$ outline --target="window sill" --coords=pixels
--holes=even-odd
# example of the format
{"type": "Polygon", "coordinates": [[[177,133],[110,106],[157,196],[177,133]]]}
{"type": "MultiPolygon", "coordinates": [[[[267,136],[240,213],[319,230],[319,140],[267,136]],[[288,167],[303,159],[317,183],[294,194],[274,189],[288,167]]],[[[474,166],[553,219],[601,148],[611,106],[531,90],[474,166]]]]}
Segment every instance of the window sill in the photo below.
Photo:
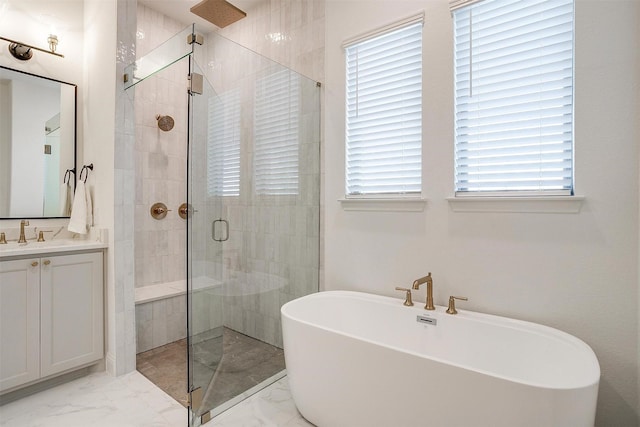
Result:
{"type": "Polygon", "coordinates": [[[574,214],[580,212],[585,196],[534,196],[528,197],[524,196],[520,197],[486,197],[478,196],[476,197],[448,197],[447,200],[453,212],[481,212],[504,213],[553,213],[574,214]]]}
{"type": "Polygon", "coordinates": [[[426,204],[426,199],[420,198],[387,198],[383,199],[373,198],[349,198],[347,199],[338,199],[342,206],[343,210],[348,211],[367,211],[410,212],[423,212],[426,204]]]}

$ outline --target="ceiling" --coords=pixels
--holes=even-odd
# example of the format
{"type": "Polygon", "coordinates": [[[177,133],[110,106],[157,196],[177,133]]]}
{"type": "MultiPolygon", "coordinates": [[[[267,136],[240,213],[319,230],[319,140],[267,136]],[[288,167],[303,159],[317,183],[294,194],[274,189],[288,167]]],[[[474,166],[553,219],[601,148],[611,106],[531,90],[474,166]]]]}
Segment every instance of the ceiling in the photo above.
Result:
{"type": "MultiPolygon", "coordinates": [[[[138,0],[139,3],[173,18],[187,25],[191,23],[196,23],[199,29],[205,33],[217,30],[218,27],[190,12],[191,7],[201,2],[203,0],[138,0]]],[[[250,15],[252,8],[266,0],[227,0],[232,4],[250,15]]]]}

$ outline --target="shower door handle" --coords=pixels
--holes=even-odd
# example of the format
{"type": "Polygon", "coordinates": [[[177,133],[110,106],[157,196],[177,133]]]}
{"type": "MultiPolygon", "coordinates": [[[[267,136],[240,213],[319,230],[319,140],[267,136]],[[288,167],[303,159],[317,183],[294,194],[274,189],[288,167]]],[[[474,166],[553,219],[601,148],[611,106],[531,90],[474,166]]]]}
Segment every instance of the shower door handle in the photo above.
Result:
{"type": "Polygon", "coordinates": [[[227,220],[219,219],[217,219],[213,221],[212,226],[212,238],[214,241],[221,242],[227,241],[229,238],[229,224],[227,220]],[[216,228],[217,230],[216,224],[221,222],[224,226],[224,230],[223,237],[221,238],[217,238],[216,228]]]}

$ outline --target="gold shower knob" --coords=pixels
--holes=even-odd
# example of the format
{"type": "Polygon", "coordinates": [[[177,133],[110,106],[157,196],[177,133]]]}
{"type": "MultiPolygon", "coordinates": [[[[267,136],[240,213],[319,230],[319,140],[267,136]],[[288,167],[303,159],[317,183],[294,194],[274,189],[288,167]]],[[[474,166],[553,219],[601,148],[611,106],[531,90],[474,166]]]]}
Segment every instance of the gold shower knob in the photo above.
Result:
{"type": "Polygon", "coordinates": [[[192,206],[186,203],[182,203],[184,204],[181,204],[178,210],[179,215],[182,219],[186,219],[187,217],[191,218],[192,214],[193,214],[194,210],[192,206]]]}
{"type": "Polygon", "coordinates": [[[155,219],[158,220],[162,219],[166,217],[168,212],[171,211],[165,204],[161,202],[157,202],[151,206],[150,211],[151,216],[155,219]]]}

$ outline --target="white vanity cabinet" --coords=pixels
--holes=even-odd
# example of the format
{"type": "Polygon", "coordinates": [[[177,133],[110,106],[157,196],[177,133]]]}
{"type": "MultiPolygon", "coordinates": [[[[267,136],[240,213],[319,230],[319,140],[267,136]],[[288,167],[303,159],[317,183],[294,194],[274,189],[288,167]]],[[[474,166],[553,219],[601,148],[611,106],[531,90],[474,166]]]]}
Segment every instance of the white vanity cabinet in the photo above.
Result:
{"type": "Polygon", "coordinates": [[[43,255],[0,261],[0,392],[28,383],[91,364],[103,358],[103,251],[62,255],[43,255]]]}
{"type": "Polygon", "coordinates": [[[38,260],[0,261],[0,391],[5,390],[38,379],[40,374],[40,269],[38,260]]]}

